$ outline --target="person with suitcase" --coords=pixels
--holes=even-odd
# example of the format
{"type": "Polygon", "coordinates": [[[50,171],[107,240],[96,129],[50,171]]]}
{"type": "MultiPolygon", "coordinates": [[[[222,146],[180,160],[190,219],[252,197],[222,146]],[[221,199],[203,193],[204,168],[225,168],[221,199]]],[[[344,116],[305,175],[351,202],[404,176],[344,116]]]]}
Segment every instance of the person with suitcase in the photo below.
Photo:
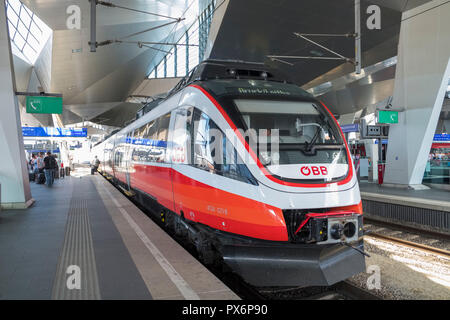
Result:
{"type": "Polygon", "coordinates": [[[29,181],[32,182],[36,181],[35,180],[35,176],[36,160],[36,155],[34,154],[32,154],[32,156],[28,164],[29,177],[29,181]]]}
{"type": "Polygon", "coordinates": [[[64,179],[65,177],[65,171],[63,162],[61,162],[60,171],[60,177],[64,179]]]}
{"type": "Polygon", "coordinates": [[[44,170],[46,182],[48,187],[52,187],[54,182],[54,172],[56,167],[57,169],[57,164],[55,158],[52,156],[51,152],[47,152],[47,156],[44,159],[44,170]]]}
{"type": "Polygon", "coordinates": [[[91,175],[94,175],[97,170],[98,170],[100,163],[100,162],[96,155],[92,163],[91,168],[91,175]]]}
{"type": "MultiPolygon", "coordinates": [[[[44,169],[43,153],[39,153],[36,159],[35,166],[34,165],[35,175],[36,183],[41,184],[43,183],[39,183],[39,175],[42,174],[41,181],[44,180],[45,180],[44,169]]],[[[45,181],[43,182],[44,184],[45,182],[45,181]]]]}

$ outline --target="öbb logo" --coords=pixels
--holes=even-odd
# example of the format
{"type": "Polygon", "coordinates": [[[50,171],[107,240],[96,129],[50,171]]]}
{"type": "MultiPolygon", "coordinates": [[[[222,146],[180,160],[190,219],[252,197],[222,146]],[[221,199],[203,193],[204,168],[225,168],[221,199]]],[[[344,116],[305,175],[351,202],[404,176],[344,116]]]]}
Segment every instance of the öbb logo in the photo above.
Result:
{"type": "Polygon", "coordinates": [[[324,175],[324,176],[328,175],[328,172],[326,167],[322,166],[318,167],[319,166],[313,166],[309,167],[307,166],[303,166],[300,170],[303,175],[306,176],[315,175],[313,176],[324,175]]]}

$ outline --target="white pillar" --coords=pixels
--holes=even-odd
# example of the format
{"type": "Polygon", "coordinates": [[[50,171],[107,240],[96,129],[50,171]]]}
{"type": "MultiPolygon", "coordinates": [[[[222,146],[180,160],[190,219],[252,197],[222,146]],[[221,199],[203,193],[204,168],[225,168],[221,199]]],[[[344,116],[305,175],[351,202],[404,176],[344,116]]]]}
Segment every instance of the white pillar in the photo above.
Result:
{"type": "Polygon", "coordinates": [[[34,201],[31,197],[24,145],[20,120],[20,113],[17,98],[15,95],[15,82],[11,52],[8,34],[5,7],[5,2],[2,0],[0,2],[0,104],[0,148],[1,152],[0,163],[1,205],[2,208],[25,208],[32,204],[34,201]]]}
{"type": "Polygon", "coordinates": [[[404,13],[403,13],[401,26],[394,93],[393,107],[407,109],[399,114],[399,123],[391,126],[384,183],[408,186],[416,189],[421,187],[423,175],[442,106],[445,93],[450,75],[450,2],[443,0],[435,0],[404,13]]]}
{"type": "Polygon", "coordinates": [[[372,176],[369,175],[369,182],[377,182],[378,180],[378,169],[377,165],[378,159],[378,145],[374,143],[374,139],[366,139],[368,140],[364,140],[364,141],[366,152],[367,157],[371,159],[371,164],[370,169],[372,172],[372,176]]]}

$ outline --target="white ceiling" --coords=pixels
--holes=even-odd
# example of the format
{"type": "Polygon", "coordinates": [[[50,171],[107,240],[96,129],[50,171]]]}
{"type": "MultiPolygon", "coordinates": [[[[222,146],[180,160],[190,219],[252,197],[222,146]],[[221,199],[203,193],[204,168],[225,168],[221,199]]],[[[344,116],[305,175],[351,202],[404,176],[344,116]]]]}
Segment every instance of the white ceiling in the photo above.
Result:
{"type": "MultiPolygon", "coordinates": [[[[64,104],[66,109],[81,117],[89,118],[98,112],[107,110],[109,102],[111,108],[117,106],[117,101],[124,101],[143,81],[152,67],[163,57],[163,53],[151,49],[141,48],[134,44],[114,44],[98,48],[96,53],[90,52],[90,3],[86,0],[23,0],[24,4],[28,7],[53,30],[51,61],[44,63],[51,69],[49,73],[50,83],[47,87],[48,92],[63,94],[64,104]],[[81,10],[81,30],[67,30],[66,21],[69,16],[66,11],[70,5],[78,5],[81,10]],[[101,110],[89,110],[97,107],[101,110]]],[[[116,39],[153,27],[164,24],[173,20],[165,18],[97,5],[97,42],[116,39]]],[[[180,17],[194,0],[110,0],[115,4],[132,8],[174,17],[180,17]]],[[[192,14],[184,21],[177,24],[173,24],[127,39],[134,41],[148,41],[161,42],[178,40],[196,17],[192,14]]],[[[36,71],[43,79],[48,77],[45,72],[37,67],[36,71]]],[[[76,121],[72,115],[69,121],[76,121]]],[[[162,49],[171,49],[157,46],[162,49]]]]}

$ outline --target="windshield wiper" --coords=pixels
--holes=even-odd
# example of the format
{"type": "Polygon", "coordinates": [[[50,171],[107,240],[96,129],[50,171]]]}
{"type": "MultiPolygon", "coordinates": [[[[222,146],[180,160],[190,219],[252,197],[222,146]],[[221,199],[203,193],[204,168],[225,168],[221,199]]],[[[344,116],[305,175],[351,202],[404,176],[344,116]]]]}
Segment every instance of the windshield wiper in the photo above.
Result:
{"type": "Polygon", "coordinates": [[[307,153],[311,153],[312,149],[317,142],[317,141],[319,137],[320,132],[322,129],[320,126],[316,131],[316,132],[310,143],[306,142],[305,145],[304,151],[307,153]]]}

